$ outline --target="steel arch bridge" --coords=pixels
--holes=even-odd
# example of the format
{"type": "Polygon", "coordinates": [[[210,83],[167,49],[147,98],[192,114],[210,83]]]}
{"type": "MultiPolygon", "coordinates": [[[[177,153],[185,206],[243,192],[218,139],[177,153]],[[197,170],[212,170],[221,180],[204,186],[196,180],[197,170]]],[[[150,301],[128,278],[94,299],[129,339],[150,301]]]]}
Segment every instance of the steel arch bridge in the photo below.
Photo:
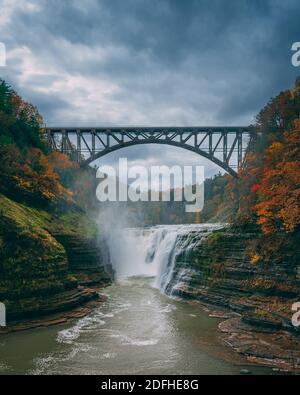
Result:
{"type": "Polygon", "coordinates": [[[59,151],[68,155],[81,164],[88,164],[114,151],[127,147],[143,144],[164,144],[183,148],[198,154],[212,161],[233,176],[237,177],[238,171],[244,164],[248,146],[254,134],[253,127],[134,127],[50,127],[46,126],[45,130],[51,149],[55,151],[59,151]]]}

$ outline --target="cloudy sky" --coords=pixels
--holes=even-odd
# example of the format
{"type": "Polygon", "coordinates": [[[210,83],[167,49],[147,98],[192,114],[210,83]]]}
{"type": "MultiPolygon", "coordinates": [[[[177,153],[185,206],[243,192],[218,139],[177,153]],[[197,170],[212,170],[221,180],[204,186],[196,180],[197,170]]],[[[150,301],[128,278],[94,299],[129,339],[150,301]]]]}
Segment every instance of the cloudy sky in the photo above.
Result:
{"type": "MultiPolygon", "coordinates": [[[[246,125],[252,122],[255,115],[270,97],[291,86],[300,70],[291,65],[291,47],[293,42],[300,41],[300,2],[296,0],[193,0],[0,0],[0,41],[6,44],[7,52],[7,66],[0,68],[0,76],[6,80],[27,100],[36,104],[48,125],[246,125]]],[[[155,163],[163,158],[166,163],[201,163],[206,165],[208,175],[219,170],[195,155],[180,149],[162,147],[138,146],[125,151],[130,159],[141,162],[155,163]]],[[[106,161],[115,160],[118,154],[112,154],[106,161]]]]}

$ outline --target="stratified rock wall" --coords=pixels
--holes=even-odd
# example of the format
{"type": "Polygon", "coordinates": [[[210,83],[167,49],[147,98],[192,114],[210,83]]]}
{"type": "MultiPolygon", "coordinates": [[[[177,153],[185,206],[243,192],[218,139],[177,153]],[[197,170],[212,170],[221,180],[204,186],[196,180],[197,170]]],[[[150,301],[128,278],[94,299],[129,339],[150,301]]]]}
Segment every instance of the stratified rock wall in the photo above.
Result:
{"type": "Polygon", "coordinates": [[[300,301],[300,280],[298,275],[299,267],[295,266],[291,267],[285,264],[252,264],[248,252],[249,242],[257,236],[252,233],[239,233],[232,231],[228,229],[214,231],[203,240],[202,234],[197,243],[197,235],[194,235],[193,247],[177,257],[172,279],[167,288],[167,293],[184,298],[198,300],[206,303],[228,308],[241,314],[243,322],[264,328],[287,329],[293,332],[297,332],[298,328],[294,327],[291,322],[292,312],[291,307],[294,302],[300,301]]]}
{"type": "Polygon", "coordinates": [[[45,211],[25,206],[0,195],[0,300],[6,304],[8,322],[24,319],[34,318],[71,309],[98,298],[98,293],[94,288],[103,286],[111,282],[112,272],[108,263],[104,261],[93,224],[80,209],[73,207],[69,208],[67,217],[62,214],[45,211]]]}

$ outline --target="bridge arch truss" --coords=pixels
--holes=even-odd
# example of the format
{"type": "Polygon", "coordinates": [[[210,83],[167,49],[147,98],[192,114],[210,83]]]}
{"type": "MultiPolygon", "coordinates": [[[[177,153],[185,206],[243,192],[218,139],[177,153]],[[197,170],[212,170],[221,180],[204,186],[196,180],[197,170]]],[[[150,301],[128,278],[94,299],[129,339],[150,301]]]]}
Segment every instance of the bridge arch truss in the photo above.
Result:
{"type": "Polygon", "coordinates": [[[254,135],[253,128],[249,127],[85,127],[81,128],[75,127],[47,127],[46,125],[45,130],[51,149],[55,151],[59,151],[68,155],[81,164],[89,164],[98,159],[114,151],[127,147],[144,144],[164,144],[172,146],[180,147],[198,154],[210,160],[235,177],[244,164],[249,144],[254,135]]]}

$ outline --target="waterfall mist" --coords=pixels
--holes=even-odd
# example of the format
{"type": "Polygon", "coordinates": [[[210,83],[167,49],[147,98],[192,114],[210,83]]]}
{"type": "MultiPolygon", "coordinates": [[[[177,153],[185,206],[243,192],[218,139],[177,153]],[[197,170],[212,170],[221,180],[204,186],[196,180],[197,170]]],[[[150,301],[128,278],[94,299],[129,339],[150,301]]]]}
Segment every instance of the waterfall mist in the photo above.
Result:
{"type": "MultiPolygon", "coordinates": [[[[153,277],[153,286],[160,289],[163,293],[171,293],[167,288],[174,280],[173,276],[177,257],[180,254],[186,254],[196,243],[215,229],[224,225],[214,224],[160,225],[148,227],[136,227],[128,210],[124,209],[124,205],[119,203],[114,203],[107,206],[100,211],[98,220],[100,232],[105,239],[109,249],[110,259],[117,279],[136,276],[144,276],[153,277]]],[[[184,273],[180,276],[183,280],[184,273]]]]}

